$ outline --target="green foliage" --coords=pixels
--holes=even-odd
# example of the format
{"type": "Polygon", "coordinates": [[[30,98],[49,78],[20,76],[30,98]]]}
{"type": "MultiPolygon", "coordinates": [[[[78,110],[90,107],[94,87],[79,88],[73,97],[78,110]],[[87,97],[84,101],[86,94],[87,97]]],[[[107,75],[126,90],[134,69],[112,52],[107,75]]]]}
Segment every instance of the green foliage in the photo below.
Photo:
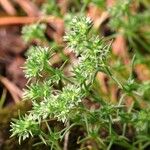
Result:
{"type": "Polygon", "coordinates": [[[64,40],[68,42],[68,47],[71,48],[78,56],[81,53],[83,53],[84,46],[88,46],[87,39],[87,35],[90,29],[91,25],[92,22],[91,22],[90,18],[83,17],[79,18],[78,17],[74,18],[70,24],[70,28],[71,28],[64,38],[64,40]],[[80,42],[82,41],[83,43],[80,42]]]}
{"type": "Polygon", "coordinates": [[[29,42],[33,40],[34,39],[44,39],[44,31],[46,27],[44,24],[35,23],[37,24],[33,24],[26,26],[24,26],[22,30],[23,38],[25,42],[29,42]]]}
{"type": "Polygon", "coordinates": [[[24,117],[20,117],[19,120],[15,119],[13,119],[15,123],[16,124],[12,123],[11,125],[12,129],[10,130],[13,132],[12,136],[13,136],[17,135],[19,138],[19,143],[21,143],[21,140],[25,140],[25,139],[30,137],[28,136],[38,135],[40,131],[39,128],[38,122],[35,121],[33,116],[31,114],[29,115],[27,117],[27,115],[24,117]]]}
{"type": "Polygon", "coordinates": [[[148,109],[140,111],[136,117],[136,130],[139,132],[147,132],[149,135],[150,129],[150,120],[149,116],[150,114],[150,110],[148,109]]]}
{"type": "Polygon", "coordinates": [[[150,82],[143,82],[145,83],[141,84],[138,90],[139,94],[140,92],[142,96],[143,95],[144,100],[149,101],[150,94],[149,90],[150,92],[150,82]]]}
{"type": "Polygon", "coordinates": [[[52,14],[56,16],[60,16],[60,12],[59,8],[56,4],[56,0],[49,0],[41,6],[43,7],[41,8],[43,13],[48,15],[52,15],[52,14]]]}
{"type": "Polygon", "coordinates": [[[134,2],[130,0],[123,1],[121,0],[117,0],[117,1],[114,6],[110,7],[108,10],[110,14],[111,18],[109,22],[109,24],[110,28],[117,32],[119,31],[119,33],[123,34],[128,41],[131,46],[132,47],[139,52],[139,47],[143,47],[148,53],[149,51],[149,31],[144,31],[144,27],[148,26],[150,21],[150,14],[149,9],[147,9],[143,11],[138,13],[134,10],[132,9],[132,5],[136,5],[136,2],[134,2]],[[143,40],[144,39],[146,40],[143,40]]]}
{"type": "MultiPolygon", "coordinates": [[[[83,128],[84,136],[79,142],[83,143],[88,140],[94,141],[99,149],[110,149],[113,144],[117,144],[126,148],[130,148],[136,149],[137,147],[130,144],[130,140],[126,136],[126,132],[128,132],[128,128],[130,125],[133,129],[137,127],[136,133],[139,137],[144,131],[146,138],[140,143],[142,144],[149,141],[148,123],[146,111],[137,111],[134,104],[138,103],[139,96],[143,96],[139,91],[140,86],[137,84],[132,76],[132,72],[128,80],[124,81],[120,80],[113,73],[109,64],[110,52],[110,42],[108,42],[91,32],[92,24],[92,20],[83,16],[78,17],[74,17],[64,38],[67,43],[69,48],[78,58],[78,63],[72,66],[72,76],[65,75],[63,71],[63,65],[57,68],[52,66],[50,63],[50,58],[56,53],[52,50],[49,50],[49,48],[33,47],[29,50],[27,60],[24,67],[26,76],[32,83],[28,86],[24,93],[24,98],[32,100],[33,107],[28,116],[22,117],[18,120],[14,120],[11,126],[12,136],[19,136],[19,141],[24,140],[30,136],[39,135],[43,143],[48,145],[55,149],[60,149],[59,140],[62,140],[68,131],[72,129],[72,127],[79,125],[83,128]],[[117,103],[113,104],[97,93],[94,89],[94,85],[96,82],[96,76],[98,72],[103,72],[121,89],[121,97],[117,103]],[[60,122],[64,123],[65,128],[59,131],[51,130],[48,120],[52,119],[54,119],[60,122]],[[124,99],[130,95],[134,100],[129,108],[125,106],[124,99]],[[42,122],[46,123],[49,133],[42,131],[41,126],[42,122]],[[101,137],[99,133],[106,130],[107,134],[106,138],[101,137]],[[118,132],[114,126],[118,124],[121,126],[121,133],[118,132]],[[87,106],[85,102],[89,100],[93,105],[87,106]],[[138,130],[141,123],[143,126],[142,130],[138,130]],[[117,140],[121,138],[121,141],[117,140]]],[[[133,143],[135,142],[137,137],[132,136],[133,143]]]]}
{"type": "Polygon", "coordinates": [[[92,2],[98,6],[104,8],[106,4],[106,1],[104,0],[91,0],[91,2],[92,2]]]}
{"type": "Polygon", "coordinates": [[[51,93],[51,88],[49,82],[45,82],[41,83],[38,82],[33,84],[32,82],[30,86],[27,87],[29,88],[24,91],[24,95],[23,98],[29,100],[27,99],[36,100],[44,97],[47,98],[51,93]]]}
{"type": "Polygon", "coordinates": [[[27,78],[37,77],[38,76],[42,76],[42,74],[41,74],[44,70],[48,63],[49,58],[50,60],[50,55],[49,48],[35,47],[31,47],[28,53],[28,57],[30,54],[30,58],[29,56],[28,58],[25,65],[24,70],[27,78]]]}
{"type": "Polygon", "coordinates": [[[132,1],[128,0],[124,1],[118,0],[118,2],[114,4],[116,6],[111,6],[113,7],[109,8],[109,11],[111,15],[111,16],[114,18],[110,20],[110,24],[111,28],[116,29],[117,29],[122,25],[126,22],[125,21],[124,18],[121,17],[125,16],[129,14],[129,10],[130,2],[132,1]]]}
{"type": "Polygon", "coordinates": [[[68,44],[68,46],[77,56],[80,55],[78,65],[73,67],[74,72],[75,74],[75,78],[78,82],[82,84],[83,82],[87,80],[88,77],[91,82],[94,78],[94,77],[98,70],[102,70],[105,68],[103,68],[106,64],[107,57],[109,56],[109,44],[106,45],[103,39],[99,39],[99,37],[95,35],[93,35],[91,36],[89,32],[92,24],[90,19],[85,17],[79,18],[75,17],[72,21],[70,25],[71,28],[70,29],[64,38],[67,42],[68,44]]]}

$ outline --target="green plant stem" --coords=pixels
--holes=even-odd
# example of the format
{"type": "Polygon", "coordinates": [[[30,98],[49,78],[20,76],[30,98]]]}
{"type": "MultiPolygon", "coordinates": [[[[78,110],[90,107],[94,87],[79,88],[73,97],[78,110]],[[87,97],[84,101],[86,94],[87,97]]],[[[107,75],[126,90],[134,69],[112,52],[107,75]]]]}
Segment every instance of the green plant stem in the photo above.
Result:
{"type": "MultiPolygon", "coordinates": [[[[119,101],[118,106],[119,107],[120,107],[123,102],[124,99],[126,95],[126,93],[122,95],[119,101]]],[[[117,111],[117,116],[119,116],[119,109],[117,111]]]]}
{"type": "MultiPolygon", "coordinates": [[[[50,67],[50,66],[47,65],[45,68],[46,71],[52,75],[55,75],[55,72],[54,74],[55,70],[55,69],[50,67]]],[[[74,82],[69,78],[64,75],[61,76],[61,77],[68,82],[74,84],[74,82]]]]}
{"type": "Polygon", "coordinates": [[[41,138],[41,139],[47,145],[51,146],[54,145],[56,147],[57,150],[63,150],[60,147],[57,141],[53,141],[53,144],[52,141],[50,141],[48,134],[45,134],[44,132],[41,132],[41,135],[38,136],[41,138]],[[50,143],[52,143],[51,145],[50,143]],[[43,138],[43,137],[45,137],[43,138]],[[44,138],[46,138],[44,139],[44,138]],[[49,142],[51,142],[49,143],[49,142]],[[46,139],[46,140],[45,140],[46,139]],[[47,141],[47,142],[46,141],[47,141]]]}
{"type": "Polygon", "coordinates": [[[83,5],[80,12],[82,15],[84,13],[86,8],[88,4],[88,0],[86,0],[83,5]]]}
{"type": "Polygon", "coordinates": [[[116,77],[114,77],[114,76],[111,72],[109,68],[106,66],[105,67],[105,68],[108,74],[112,79],[113,80],[116,82],[121,89],[124,89],[123,85],[121,84],[119,80],[118,81],[116,77]]]}
{"type": "Polygon", "coordinates": [[[8,90],[4,89],[0,100],[0,110],[2,108],[4,103],[6,99],[7,91],[8,90]]]}
{"type": "Polygon", "coordinates": [[[110,150],[113,143],[113,140],[111,140],[107,148],[107,150],[110,150]]]}

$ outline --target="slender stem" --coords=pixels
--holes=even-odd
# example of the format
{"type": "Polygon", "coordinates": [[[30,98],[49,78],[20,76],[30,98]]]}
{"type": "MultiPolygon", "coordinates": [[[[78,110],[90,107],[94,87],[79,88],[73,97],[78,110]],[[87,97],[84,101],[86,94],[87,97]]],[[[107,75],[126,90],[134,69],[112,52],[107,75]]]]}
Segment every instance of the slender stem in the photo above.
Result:
{"type": "MultiPolygon", "coordinates": [[[[119,107],[120,107],[126,95],[126,93],[122,95],[119,101],[118,106],[119,107]]],[[[119,114],[119,108],[117,111],[117,117],[119,114]]]]}
{"type": "MultiPolygon", "coordinates": [[[[53,75],[55,75],[55,74],[54,71],[55,73],[55,68],[49,67],[51,66],[46,66],[45,69],[47,72],[53,75]]],[[[62,77],[63,79],[73,84],[74,83],[71,79],[67,78],[63,73],[62,77]]]]}
{"type": "Polygon", "coordinates": [[[122,136],[126,136],[125,135],[127,125],[126,122],[123,126],[123,129],[122,136]]]}
{"type": "Polygon", "coordinates": [[[2,108],[5,101],[6,100],[7,90],[4,88],[2,95],[0,99],[0,110],[2,108]]]}
{"type": "Polygon", "coordinates": [[[107,66],[105,66],[105,68],[109,76],[118,84],[121,89],[123,89],[123,85],[118,81],[116,77],[114,77],[114,76],[111,72],[107,66]]]}
{"type": "Polygon", "coordinates": [[[111,140],[107,148],[107,150],[111,150],[110,149],[113,143],[113,140],[111,140]]]}
{"type": "Polygon", "coordinates": [[[80,13],[82,14],[85,10],[88,4],[88,1],[84,2],[84,3],[81,9],[80,13]]]}
{"type": "Polygon", "coordinates": [[[63,76],[63,79],[69,82],[70,83],[74,84],[74,83],[69,77],[63,76]]]}

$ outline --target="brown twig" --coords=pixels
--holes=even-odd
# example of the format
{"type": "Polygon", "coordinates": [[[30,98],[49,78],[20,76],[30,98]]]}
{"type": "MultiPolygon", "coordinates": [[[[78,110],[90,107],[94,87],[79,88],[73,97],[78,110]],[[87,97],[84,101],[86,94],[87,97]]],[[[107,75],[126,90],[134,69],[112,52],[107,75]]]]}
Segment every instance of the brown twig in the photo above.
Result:
{"type": "Polygon", "coordinates": [[[0,26],[4,25],[8,25],[21,24],[30,24],[38,21],[43,22],[52,22],[56,19],[61,19],[53,16],[49,16],[37,17],[21,17],[15,16],[13,17],[0,17],[0,26]]]}

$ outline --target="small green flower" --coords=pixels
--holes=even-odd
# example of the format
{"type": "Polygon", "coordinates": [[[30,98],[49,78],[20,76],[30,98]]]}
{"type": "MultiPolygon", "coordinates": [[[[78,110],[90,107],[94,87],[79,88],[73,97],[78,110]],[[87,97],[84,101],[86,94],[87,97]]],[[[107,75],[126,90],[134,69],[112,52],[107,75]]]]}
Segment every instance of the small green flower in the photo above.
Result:
{"type": "Polygon", "coordinates": [[[67,43],[68,47],[69,47],[78,55],[84,51],[85,51],[85,47],[88,45],[87,40],[87,35],[91,27],[92,23],[90,19],[91,18],[81,17],[75,17],[74,19],[73,17],[71,24],[70,22],[69,30],[64,37],[64,40],[68,42],[67,43]]]}
{"type": "Polygon", "coordinates": [[[28,53],[28,57],[26,62],[25,65],[24,70],[26,78],[30,78],[40,76],[42,76],[42,73],[47,65],[51,55],[49,54],[51,54],[49,50],[49,48],[43,48],[39,46],[37,47],[31,47],[28,53]]]}
{"type": "Polygon", "coordinates": [[[43,98],[46,98],[50,96],[51,95],[51,91],[52,91],[51,87],[49,83],[45,81],[46,82],[42,83],[38,82],[33,84],[32,82],[31,85],[26,87],[29,89],[24,90],[23,98],[26,100],[26,99],[29,100],[35,100],[43,98]]]}
{"type": "Polygon", "coordinates": [[[21,143],[21,140],[26,140],[24,139],[29,138],[29,136],[38,135],[40,132],[39,126],[37,121],[35,120],[34,119],[33,115],[32,116],[31,114],[27,116],[26,114],[25,117],[21,117],[18,119],[13,119],[13,123],[12,121],[11,126],[12,130],[11,128],[12,135],[10,136],[16,136],[16,134],[19,138],[19,143],[21,143]]]}
{"type": "Polygon", "coordinates": [[[34,39],[44,39],[45,38],[44,33],[45,28],[46,30],[46,26],[43,24],[31,24],[33,25],[28,25],[24,26],[22,30],[23,38],[25,41],[26,42],[28,42],[34,39]]]}

